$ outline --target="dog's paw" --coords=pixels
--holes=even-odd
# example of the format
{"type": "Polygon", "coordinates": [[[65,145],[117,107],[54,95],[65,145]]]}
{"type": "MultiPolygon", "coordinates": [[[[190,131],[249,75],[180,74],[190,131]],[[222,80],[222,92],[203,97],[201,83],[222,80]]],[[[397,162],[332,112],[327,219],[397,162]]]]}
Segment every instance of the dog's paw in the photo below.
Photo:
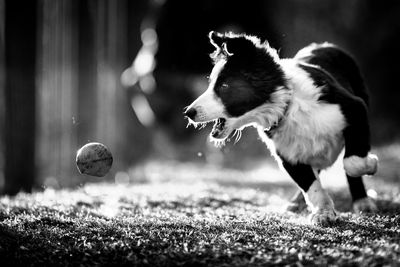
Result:
{"type": "Polygon", "coordinates": [[[356,156],[351,156],[343,160],[344,167],[345,171],[349,176],[354,177],[359,177],[363,175],[372,175],[376,173],[377,172],[378,164],[378,158],[376,155],[372,154],[368,154],[367,156],[363,158],[356,156]]]}
{"type": "Polygon", "coordinates": [[[303,197],[299,199],[295,199],[290,201],[288,205],[287,205],[285,209],[290,212],[296,213],[300,213],[306,210],[307,209],[307,205],[303,197]]]}
{"type": "Polygon", "coordinates": [[[367,212],[377,212],[378,210],[377,206],[372,198],[368,197],[366,197],[355,201],[353,204],[353,208],[354,212],[358,213],[367,212]]]}
{"type": "Polygon", "coordinates": [[[336,213],[334,209],[330,207],[326,207],[317,210],[310,215],[310,219],[312,224],[317,225],[323,226],[327,226],[335,222],[336,220],[336,213]]]}
{"type": "Polygon", "coordinates": [[[285,208],[286,211],[296,213],[300,213],[306,210],[307,209],[307,205],[304,201],[303,203],[290,202],[285,208]]]}

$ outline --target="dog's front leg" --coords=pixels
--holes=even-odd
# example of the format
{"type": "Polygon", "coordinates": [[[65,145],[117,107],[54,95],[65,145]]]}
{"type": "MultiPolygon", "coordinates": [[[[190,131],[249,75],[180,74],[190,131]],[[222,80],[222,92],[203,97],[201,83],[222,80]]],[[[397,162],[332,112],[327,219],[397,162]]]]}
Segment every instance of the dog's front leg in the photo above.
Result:
{"type": "Polygon", "coordinates": [[[318,178],[318,172],[308,165],[299,163],[295,164],[292,164],[282,159],[282,164],[285,169],[292,178],[297,184],[300,188],[303,194],[307,204],[310,208],[312,212],[311,217],[311,222],[315,224],[320,224],[325,225],[335,220],[336,216],[336,211],[335,213],[333,202],[329,196],[326,192],[322,187],[320,182],[318,178]]]}

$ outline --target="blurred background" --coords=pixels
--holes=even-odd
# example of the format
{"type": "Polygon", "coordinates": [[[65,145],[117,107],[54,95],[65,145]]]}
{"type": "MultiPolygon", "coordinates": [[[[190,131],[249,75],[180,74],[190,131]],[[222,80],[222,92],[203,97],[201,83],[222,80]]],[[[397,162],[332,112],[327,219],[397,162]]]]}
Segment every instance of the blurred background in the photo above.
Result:
{"type": "MultiPolygon", "coordinates": [[[[247,129],[241,141],[235,145],[230,143],[220,151],[208,143],[209,126],[201,132],[187,127],[181,112],[208,86],[206,76],[212,67],[208,54],[214,49],[209,43],[207,35],[210,30],[244,32],[258,36],[277,49],[282,57],[291,57],[301,48],[312,42],[332,41],[352,53],[359,63],[370,90],[371,100],[372,142],[381,159],[381,176],[399,177],[400,150],[399,139],[400,90],[398,85],[400,54],[398,50],[400,33],[400,2],[396,0],[381,1],[353,0],[344,1],[292,0],[215,1],[155,0],[0,0],[0,190],[7,194],[49,187],[70,187],[101,180],[79,175],[75,165],[75,154],[80,147],[91,140],[107,145],[114,155],[113,169],[103,180],[120,183],[144,182],[151,173],[162,175],[165,168],[179,164],[209,165],[227,168],[253,168],[256,163],[272,162],[268,150],[259,142],[254,129],[247,129]]],[[[172,170],[171,175],[178,175],[177,170],[172,170]]]]}

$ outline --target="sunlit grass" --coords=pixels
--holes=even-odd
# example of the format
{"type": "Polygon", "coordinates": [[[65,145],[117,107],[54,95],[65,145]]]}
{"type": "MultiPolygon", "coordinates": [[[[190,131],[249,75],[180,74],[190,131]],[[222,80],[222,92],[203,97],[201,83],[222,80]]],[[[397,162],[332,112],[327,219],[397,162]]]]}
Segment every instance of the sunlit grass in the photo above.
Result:
{"type": "Polygon", "coordinates": [[[334,196],[336,207],[340,212],[338,222],[331,226],[324,228],[310,225],[307,218],[308,213],[296,214],[282,212],[288,200],[296,189],[289,179],[276,179],[276,175],[280,175],[275,168],[265,167],[248,171],[226,170],[206,165],[161,163],[152,162],[137,171],[132,170],[130,178],[138,177],[138,181],[119,178],[120,184],[89,184],[75,190],[56,190],[50,189],[30,195],[20,194],[14,198],[2,197],[0,201],[0,266],[20,264],[25,265],[97,265],[189,266],[196,265],[223,266],[237,266],[274,264],[321,265],[391,265],[400,264],[400,204],[398,184],[368,181],[378,191],[380,213],[371,215],[356,215],[349,212],[349,193],[341,188],[331,188],[330,193],[334,196]]]}

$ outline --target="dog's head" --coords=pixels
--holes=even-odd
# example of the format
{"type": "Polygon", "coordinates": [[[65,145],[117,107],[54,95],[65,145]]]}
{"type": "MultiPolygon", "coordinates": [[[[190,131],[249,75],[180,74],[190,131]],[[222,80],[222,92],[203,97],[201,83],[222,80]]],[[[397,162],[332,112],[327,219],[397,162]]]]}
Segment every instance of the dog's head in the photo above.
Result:
{"type": "Polygon", "coordinates": [[[211,135],[212,140],[220,144],[237,129],[238,137],[242,128],[251,125],[269,128],[283,115],[287,92],[285,88],[285,81],[284,74],[279,64],[279,60],[276,50],[272,49],[267,43],[261,43],[258,38],[241,34],[226,33],[222,34],[212,31],[209,35],[210,43],[217,49],[210,55],[214,65],[209,78],[209,85],[206,91],[191,104],[185,111],[185,115],[193,125],[204,125],[211,121],[215,122],[211,135]]]}

